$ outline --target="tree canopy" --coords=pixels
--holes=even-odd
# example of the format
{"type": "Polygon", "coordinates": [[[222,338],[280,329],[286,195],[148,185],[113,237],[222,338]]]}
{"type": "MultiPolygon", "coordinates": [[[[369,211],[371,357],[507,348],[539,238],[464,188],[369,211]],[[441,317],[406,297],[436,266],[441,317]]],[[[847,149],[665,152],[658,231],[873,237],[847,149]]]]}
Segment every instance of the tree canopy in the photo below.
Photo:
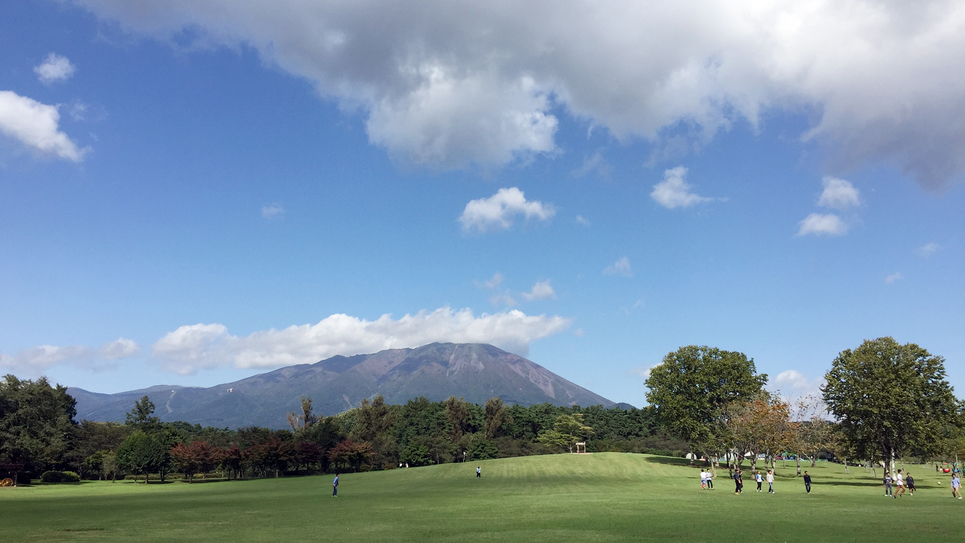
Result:
{"type": "Polygon", "coordinates": [[[76,401],[66,393],[66,387],[59,385],[52,387],[44,376],[36,380],[21,380],[12,375],[6,375],[0,383],[0,463],[24,464],[27,470],[37,472],[52,468],[61,463],[72,446],[74,431],[72,419],[76,413],[76,401]]]}
{"type": "Polygon", "coordinates": [[[727,351],[705,346],[686,346],[667,354],[659,365],[651,369],[650,375],[644,383],[648,387],[647,400],[655,409],[658,418],[671,434],[689,443],[694,452],[715,449],[721,445],[727,433],[724,421],[726,407],[734,402],[752,399],[760,392],[767,379],[766,375],[756,373],[754,362],[743,353],[727,351]]]}
{"type": "Polygon", "coordinates": [[[822,389],[824,400],[830,411],[839,421],[841,430],[858,455],[867,458],[878,457],[888,465],[897,457],[910,453],[925,456],[936,454],[948,425],[958,423],[957,403],[952,388],[945,379],[944,359],[912,343],[900,345],[891,336],[865,341],[857,349],[841,351],[826,375],[827,384],[822,389]]]}

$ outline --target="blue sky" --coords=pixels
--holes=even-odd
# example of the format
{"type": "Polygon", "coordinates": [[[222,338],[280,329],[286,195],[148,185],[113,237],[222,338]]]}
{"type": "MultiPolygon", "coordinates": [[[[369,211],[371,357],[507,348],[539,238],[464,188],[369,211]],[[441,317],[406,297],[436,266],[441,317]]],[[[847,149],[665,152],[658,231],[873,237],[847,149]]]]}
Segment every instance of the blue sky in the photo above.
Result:
{"type": "Polygon", "coordinates": [[[108,393],[163,384],[209,386],[295,363],[441,341],[490,341],[613,400],[645,405],[644,375],[667,353],[689,343],[742,351],[788,396],[814,392],[838,352],[886,334],[945,357],[950,382],[965,390],[965,127],[960,113],[965,105],[965,7],[940,1],[907,7],[875,2],[750,2],[738,9],[713,0],[693,5],[565,2],[354,2],[274,2],[269,10],[246,0],[29,1],[0,6],[0,371],[108,393]]]}

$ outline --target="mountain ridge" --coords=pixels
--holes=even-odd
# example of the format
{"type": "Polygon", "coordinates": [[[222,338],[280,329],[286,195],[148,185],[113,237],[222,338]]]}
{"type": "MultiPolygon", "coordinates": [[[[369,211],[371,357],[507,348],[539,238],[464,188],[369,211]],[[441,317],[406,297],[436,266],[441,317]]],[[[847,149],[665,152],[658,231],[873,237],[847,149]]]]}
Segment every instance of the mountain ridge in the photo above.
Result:
{"type": "Polygon", "coordinates": [[[311,364],[288,366],[232,382],[205,388],[161,385],[113,394],[102,394],[71,387],[67,390],[77,401],[77,419],[122,422],[137,400],[146,394],[156,406],[155,414],[163,421],[181,421],[217,427],[263,426],[273,428],[287,428],[287,412],[300,410],[301,396],[311,397],[316,414],[332,415],[358,406],[362,400],[381,394],[388,403],[401,404],[420,395],[436,402],[454,396],[479,404],[494,396],[509,404],[601,405],[614,408],[617,404],[553,373],[539,364],[487,344],[434,343],[413,349],[390,349],[371,354],[336,356],[311,364]]]}

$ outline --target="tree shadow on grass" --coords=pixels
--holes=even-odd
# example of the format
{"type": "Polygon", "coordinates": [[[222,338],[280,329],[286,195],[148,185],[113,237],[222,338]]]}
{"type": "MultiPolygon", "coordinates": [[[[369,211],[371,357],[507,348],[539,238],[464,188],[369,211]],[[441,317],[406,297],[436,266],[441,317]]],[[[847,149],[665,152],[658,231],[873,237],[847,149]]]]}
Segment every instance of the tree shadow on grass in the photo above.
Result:
{"type": "MultiPolygon", "coordinates": [[[[881,487],[883,491],[883,485],[881,482],[869,481],[824,481],[820,482],[820,486],[844,486],[867,487],[881,487]]],[[[815,486],[818,486],[818,483],[814,483],[815,486]]]]}
{"type": "MultiPolygon", "coordinates": [[[[691,461],[685,458],[672,457],[660,456],[647,456],[646,459],[649,463],[650,462],[668,465],[685,466],[691,466],[691,461]]],[[[697,467],[696,463],[693,467],[697,467]]]]}

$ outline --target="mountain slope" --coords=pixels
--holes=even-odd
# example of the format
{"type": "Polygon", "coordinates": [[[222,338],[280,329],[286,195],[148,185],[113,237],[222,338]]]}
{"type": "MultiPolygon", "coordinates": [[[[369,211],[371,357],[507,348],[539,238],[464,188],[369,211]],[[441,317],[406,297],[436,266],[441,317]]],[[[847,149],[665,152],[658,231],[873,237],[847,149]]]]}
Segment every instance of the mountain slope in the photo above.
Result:
{"type": "Polygon", "coordinates": [[[381,394],[388,403],[403,403],[420,395],[436,402],[454,396],[479,404],[494,396],[507,403],[525,405],[548,403],[559,405],[600,405],[611,407],[616,404],[573,383],[526,359],[489,345],[437,343],[414,349],[388,350],[369,355],[337,356],[312,364],[292,366],[209,388],[161,386],[109,395],[92,393],[81,389],[69,388],[68,392],[77,399],[77,418],[99,421],[123,421],[137,399],[147,394],[156,405],[156,415],[165,421],[177,420],[211,426],[235,428],[252,425],[279,428],[287,427],[286,413],[300,410],[301,396],[311,396],[316,414],[331,415],[359,405],[362,400],[381,394]]]}

